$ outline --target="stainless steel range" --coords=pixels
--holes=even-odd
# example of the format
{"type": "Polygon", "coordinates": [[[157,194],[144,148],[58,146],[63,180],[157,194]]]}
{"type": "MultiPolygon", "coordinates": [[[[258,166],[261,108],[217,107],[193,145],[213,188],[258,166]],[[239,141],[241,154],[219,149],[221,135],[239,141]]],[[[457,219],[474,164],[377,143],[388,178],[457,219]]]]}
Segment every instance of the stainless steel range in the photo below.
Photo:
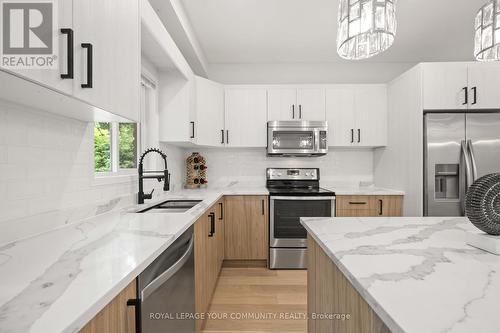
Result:
{"type": "Polygon", "coordinates": [[[270,168],[267,171],[267,187],[270,193],[269,202],[270,211],[269,256],[269,264],[271,269],[307,269],[307,232],[300,222],[300,217],[330,217],[335,215],[335,192],[319,188],[320,172],[318,168],[296,168],[292,169],[270,168]]]}

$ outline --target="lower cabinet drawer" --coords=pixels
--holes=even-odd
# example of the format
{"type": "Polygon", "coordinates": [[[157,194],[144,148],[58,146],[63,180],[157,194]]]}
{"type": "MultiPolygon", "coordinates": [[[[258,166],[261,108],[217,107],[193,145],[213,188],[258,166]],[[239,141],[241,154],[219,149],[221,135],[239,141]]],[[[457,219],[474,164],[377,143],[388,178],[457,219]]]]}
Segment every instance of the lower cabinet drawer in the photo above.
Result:
{"type": "Polygon", "coordinates": [[[336,196],[336,204],[337,210],[376,210],[376,198],[372,196],[336,196]]]}
{"type": "Polygon", "coordinates": [[[384,216],[388,217],[393,216],[402,216],[402,210],[403,196],[337,196],[336,201],[336,217],[380,217],[384,216]]]}

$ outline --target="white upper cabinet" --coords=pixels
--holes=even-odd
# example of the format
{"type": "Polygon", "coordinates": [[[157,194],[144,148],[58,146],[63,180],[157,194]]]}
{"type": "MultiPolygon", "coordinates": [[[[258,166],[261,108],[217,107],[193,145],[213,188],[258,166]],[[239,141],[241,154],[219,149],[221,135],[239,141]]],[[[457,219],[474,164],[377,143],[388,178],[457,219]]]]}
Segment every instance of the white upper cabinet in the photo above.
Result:
{"type": "Polygon", "coordinates": [[[201,77],[195,76],[196,96],[195,108],[196,118],[196,125],[197,132],[194,140],[196,144],[204,146],[221,146],[225,143],[224,136],[224,89],[223,85],[214,82],[201,77]]]}
{"type": "Polygon", "coordinates": [[[298,120],[323,121],[325,120],[325,93],[323,88],[319,87],[273,87],[268,89],[268,121],[298,120]]]}
{"type": "Polygon", "coordinates": [[[111,83],[108,77],[110,71],[110,61],[111,57],[109,53],[112,47],[110,37],[111,23],[109,19],[112,14],[110,5],[113,0],[74,0],[75,52],[75,66],[74,95],[80,99],[100,108],[107,109],[111,109],[110,90],[111,83]]]}
{"type": "Polygon", "coordinates": [[[75,54],[75,65],[76,69],[74,92],[75,96],[91,104],[127,118],[132,121],[138,121],[139,109],[139,90],[140,60],[139,24],[140,20],[138,2],[133,0],[74,0],[75,54]]]}
{"type": "Polygon", "coordinates": [[[280,120],[294,120],[297,115],[298,118],[297,99],[297,92],[295,88],[272,88],[267,90],[268,106],[268,115],[267,117],[269,121],[280,120]]]}
{"type": "Polygon", "coordinates": [[[188,79],[178,72],[173,71],[171,72],[165,72],[160,74],[160,80],[158,90],[158,94],[159,106],[158,106],[160,122],[159,127],[160,137],[160,141],[179,144],[190,144],[196,142],[197,132],[198,134],[197,123],[195,114],[196,86],[193,74],[188,79]]]}
{"type": "Polygon", "coordinates": [[[468,84],[469,90],[469,109],[500,109],[500,64],[498,63],[492,62],[490,63],[473,63],[468,65],[469,80],[468,84]]]}
{"type": "Polygon", "coordinates": [[[329,142],[329,146],[346,147],[378,147],[387,145],[387,95],[385,85],[337,85],[326,88],[326,117],[328,122],[329,142]]]}
{"type": "Polygon", "coordinates": [[[58,54],[58,69],[31,69],[15,70],[0,68],[17,75],[56,90],[69,94],[73,94],[73,80],[74,66],[72,66],[73,58],[71,53],[74,49],[74,43],[71,38],[74,34],[73,21],[73,1],[58,1],[58,22],[59,30],[54,34],[58,36],[58,43],[59,47],[58,54]],[[65,28],[64,32],[60,30],[65,28]],[[68,47],[70,51],[68,54],[68,47]]]}
{"type": "Polygon", "coordinates": [[[113,46],[109,49],[108,66],[109,70],[107,80],[110,87],[111,111],[120,115],[132,121],[139,121],[140,87],[140,66],[141,59],[139,2],[136,0],[112,0],[112,17],[111,33],[112,39],[107,42],[113,46]]]}
{"type": "Polygon", "coordinates": [[[326,89],[326,114],[328,125],[328,140],[329,146],[349,146],[354,144],[354,133],[356,125],[355,104],[355,90],[350,86],[334,86],[326,89]]]}
{"type": "Polygon", "coordinates": [[[355,97],[356,131],[356,142],[359,146],[370,147],[379,147],[387,145],[387,89],[385,85],[369,85],[365,86],[361,85],[356,88],[355,97]]]}
{"type": "Polygon", "coordinates": [[[297,91],[298,119],[298,120],[317,121],[325,121],[326,116],[325,111],[325,90],[322,88],[298,88],[297,91]]]}
{"type": "Polygon", "coordinates": [[[437,110],[496,109],[500,108],[500,95],[498,92],[498,87],[500,83],[500,64],[496,63],[481,63],[426,63],[422,65],[423,71],[423,92],[424,110],[437,110]]]}
{"type": "Polygon", "coordinates": [[[423,65],[423,86],[424,110],[452,110],[467,109],[468,105],[467,96],[467,80],[468,74],[467,65],[460,63],[427,63],[423,65]]]}
{"type": "Polygon", "coordinates": [[[267,90],[264,88],[226,87],[225,92],[225,122],[226,134],[225,138],[226,146],[231,147],[266,147],[267,143],[267,90]]]}
{"type": "Polygon", "coordinates": [[[6,71],[72,97],[92,106],[105,111],[107,120],[134,121],[139,121],[140,95],[140,27],[139,2],[135,0],[66,0],[58,2],[58,18],[59,28],[57,32],[59,48],[58,52],[59,70],[32,70],[6,71]]]}

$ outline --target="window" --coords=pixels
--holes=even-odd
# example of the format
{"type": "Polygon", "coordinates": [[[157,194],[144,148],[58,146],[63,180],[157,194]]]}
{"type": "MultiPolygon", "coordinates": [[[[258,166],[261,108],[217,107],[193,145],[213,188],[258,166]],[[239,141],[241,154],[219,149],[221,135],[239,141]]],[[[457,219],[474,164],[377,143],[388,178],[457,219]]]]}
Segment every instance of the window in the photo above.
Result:
{"type": "Polygon", "coordinates": [[[138,127],[136,123],[106,123],[100,122],[94,124],[94,152],[95,172],[103,174],[108,173],[126,173],[126,171],[137,167],[138,131],[138,127]]]}
{"type": "Polygon", "coordinates": [[[133,169],[137,167],[137,124],[133,123],[119,123],[119,169],[133,169]]]}
{"type": "Polygon", "coordinates": [[[94,147],[95,169],[96,172],[110,172],[112,164],[111,151],[111,128],[110,123],[95,123],[94,130],[94,147]]]}

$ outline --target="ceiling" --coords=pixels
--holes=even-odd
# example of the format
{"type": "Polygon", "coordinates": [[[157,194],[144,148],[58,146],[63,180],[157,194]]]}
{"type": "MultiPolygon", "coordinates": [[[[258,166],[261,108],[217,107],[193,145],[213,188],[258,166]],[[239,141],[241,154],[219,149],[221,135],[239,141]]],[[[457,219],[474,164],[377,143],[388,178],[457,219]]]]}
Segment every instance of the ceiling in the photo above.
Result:
{"type": "MultiPolygon", "coordinates": [[[[209,63],[214,64],[314,63],[345,62],[336,53],[337,14],[339,0],[181,0],[199,42],[209,63]]],[[[487,0],[399,0],[397,7],[398,30],[396,40],[392,48],[384,53],[362,62],[396,62],[413,63],[425,61],[453,61],[472,60],[473,40],[473,25],[475,13],[487,0]]]]}

